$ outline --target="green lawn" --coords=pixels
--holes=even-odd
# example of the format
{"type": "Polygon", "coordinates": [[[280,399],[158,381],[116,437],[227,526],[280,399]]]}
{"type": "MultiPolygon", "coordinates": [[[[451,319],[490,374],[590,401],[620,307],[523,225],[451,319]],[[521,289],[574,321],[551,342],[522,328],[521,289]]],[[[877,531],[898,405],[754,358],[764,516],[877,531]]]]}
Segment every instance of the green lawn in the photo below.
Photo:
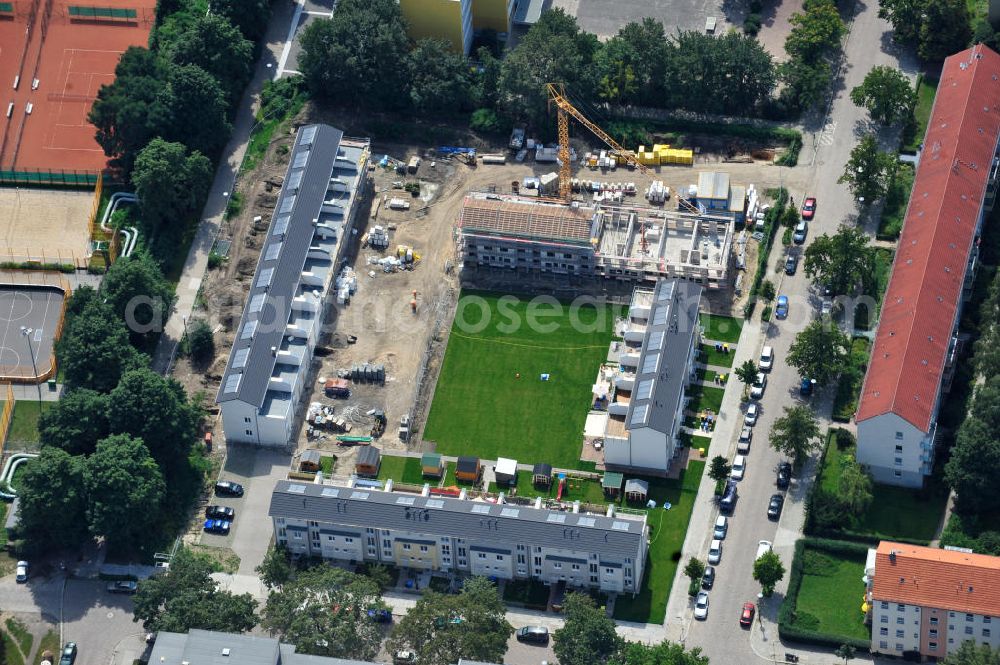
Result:
{"type": "Polygon", "coordinates": [[[903,147],[905,152],[915,152],[924,139],[927,124],[929,120],[938,83],[937,79],[921,76],[917,91],[917,102],[914,109],[914,127],[907,134],[908,139],[903,147]]]}
{"type": "Polygon", "coordinates": [[[50,630],[43,637],[39,645],[35,658],[35,665],[40,665],[42,659],[42,655],[45,650],[49,650],[58,653],[60,649],[59,632],[57,631],[50,630]]]}
{"type": "Polygon", "coordinates": [[[710,410],[717,414],[720,413],[724,394],[724,389],[715,387],[699,385],[693,385],[688,388],[687,393],[691,400],[688,405],[687,410],[694,413],[699,413],[705,410],[710,410]]]}
{"type": "Polygon", "coordinates": [[[419,458],[382,455],[378,479],[384,481],[391,478],[396,482],[402,482],[407,484],[422,485],[427,482],[436,487],[438,480],[429,478],[425,480],[422,474],[422,468],[419,458]]]}
{"type": "Polygon", "coordinates": [[[851,344],[850,363],[854,371],[847,371],[842,374],[838,382],[833,407],[833,420],[839,422],[849,422],[853,416],[856,409],[869,357],[870,341],[865,337],[854,337],[851,344]]]}
{"type": "Polygon", "coordinates": [[[33,640],[32,636],[23,623],[10,616],[5,623],[8,633],[14,637],[20,647],[22,652],[26,655],[30,653],[33,640]]]}
{"type": "Polygon", "coordinates": [[[336,462],[336,456],[321,456],[320,461],[320,465],[322,473],[327,477],[331,475],[336,462]]]}
{"type": "Polygon", "coordinates": [[[896,240],[900,235],[915,174],[913,167],[908,164],[900,164],[886,196],[877,234],[877,238],[881,240],[896,240]]]}
{"type": "Polygon", "coordinates": [[[721,367],[732,367],[735,351],[735,346],[730,346],[728,354],[716,351],[714,344],[702,344],[700,347],[700,352],[698,360],[704,364],[721,367]]]}
{"type": "Polygon", "coordinates": [[[705,467],[705,462],[692,461],[679,480],[650,479],[650,497],[660,506],[647,513],[651,539],[642,590],[634,599],[626,595],[620,596],[616,602],[615,619],[629,621],[662,623],[665,615],[666,604],[680,559],[680,552],[685,536],[701,477],[705,467]],[[662,508],[664,500],[673,504],[669,511],[662,508]]]}
{"type": "MultiPolygon", "coordinates": [[[[39,415],[39,401],[23,399],[17,401],[14,408],[7,440],[12,443],[18,443],[37,444],[40,440],[37,426],[39,415]]],[[[41,410],[46,411],[54,406],[56,402],[41,402],[41,410]]]]}
{"type": "Polygon", "coordinates": [[[584,423],[591,399],[591,386],[601,363],[606,357],[616,316],[622,315],[625,308],[605,306],[586,307],[571,311],[568,305],[533,306],[506,295],[498,308],[499,295],[480,292],[464,292],[460,300],[424,434],[425,440],[437,442],[436,452],[448,455],[473,454],[485,459],[512,457],[523,463],[546,462],[561,468],[578,468],[584,423]],[[539,380],[542,373],[550,374],[549,381],[539,380]]]}
{"type": "Polygon", "coordinates": [[[715,378],[721,375],[713,370],[702,368],[696,368],[696,376],[697,380],[701,381],[714,382],[715,378]]]}
{"type": "MultiPolygon", "coordinates": [[[[900,538],[928,542],[934,538],[936,529],[943,515],[947,498],[947,490],[936,475],[928,479],[928,487],[923,490],[913,490],[899,487],[877,484],[873,484],[873,500],[867,512],[861,518],[856,530],[861,533],[885,539],[900,538]]],[[[840,451],[831,440],[827,448],[820,480],[821,486],[825,491],[837,492],[842,458],[851,458],[854,454],[854,446],[840,451]]]]}
{"type": "Polygon", "coordinates": [[[704,331],[704,335],[705,339],[723,342],[735,343],[738,342],[743,324],[743,320],[736,318],[702,313],[699,316],[700,324],[704,331]]]}
{"type": "Polygon", "coordinates": [[[869,630],[864,624],[864,615],[861,611],[865,588],[863,582],[865,559],[863,553],[857,556],[813,549],[807,546],[804,550],[803,574],[796,605],[795,627],[864,640],[869,639],[869,630]]]}

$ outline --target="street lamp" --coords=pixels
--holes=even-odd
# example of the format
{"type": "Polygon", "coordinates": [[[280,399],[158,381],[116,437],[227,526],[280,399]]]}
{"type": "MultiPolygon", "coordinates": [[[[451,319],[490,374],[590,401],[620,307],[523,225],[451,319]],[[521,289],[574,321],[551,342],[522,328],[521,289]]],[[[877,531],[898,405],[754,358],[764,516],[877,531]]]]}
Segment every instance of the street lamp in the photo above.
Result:
{"type": "MultiPolygon", "coordinates": [[[[33,368],[34,377],[37,381],[38,375],[34,349],[32,345],[30,336],[34,333],[34,329],[29,327],[21,326],[20,329],[22,336],[25,337],[28,346],[33,368]]],[[[38,393],[39,413],[41,413],[41,404],[42,400],[40,383],[36,383],[38,393]]]]}

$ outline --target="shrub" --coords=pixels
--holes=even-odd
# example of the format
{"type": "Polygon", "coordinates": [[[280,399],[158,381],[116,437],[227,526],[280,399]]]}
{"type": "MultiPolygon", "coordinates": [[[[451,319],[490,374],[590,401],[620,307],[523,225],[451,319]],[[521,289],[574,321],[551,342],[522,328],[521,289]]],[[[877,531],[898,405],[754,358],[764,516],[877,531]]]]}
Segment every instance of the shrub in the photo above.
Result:
{"type": "Polygon", "coordinates": [[[508,127],[508,123],[492,109],[485,108],[481,108],[473,111],[470,122],[470,128],[474,131],[486,133],[503,133],[508,127]]]}
{"type": "Polygon", "coordinates": [[[221,266],[225,261],[225,257],[220,254],[216,253],[215,251],[211,251],[208,258],[208,269],[215,269],[221,266]]]}
{"type": "Polygon", "coordinates": [[[794,137],[788,144],[786,149],[782,155],[776,161],[776,165],[783,166],[793,167],[797,165],[798,157],[802,147],[802,142],[800,137],[794,137]]]}
{"type": "Polygon", "coordinates": [[[769,322],[772,314],[772,309],[770,305],[766,305],[762,311],[761,318],[762,322],[769,322]]]}
{"type": "Polygon", "coordinates": [[[773,300],[776,294],[776,289],[772,281],[766,279],[761,282],[759,290],[759,294],[764,300],[769,301],[773,300]]]}
{"type": "Polygon", "coordinates": [[[761,16],[756,13],[751,13],[746,18],[743,25],[743,29],[746,34],[753,36],[757,35],[761,28],[762,23],[761,16]]]}
{"type": "Polygon", "coordinates": [[[204,364],[212,360],[215,354],[215,346],[213,334],[210,326],[205,320],[198,320],[191,325],[187,335],[188,339],[188,350],[193,360],[198,363],[204,364]]]}
{"type": "Polygon", "coordinates": [[[782,239],[782,245],[787,246],[792,243],[793,228],[785,228],[783,232],[782,239]]]}

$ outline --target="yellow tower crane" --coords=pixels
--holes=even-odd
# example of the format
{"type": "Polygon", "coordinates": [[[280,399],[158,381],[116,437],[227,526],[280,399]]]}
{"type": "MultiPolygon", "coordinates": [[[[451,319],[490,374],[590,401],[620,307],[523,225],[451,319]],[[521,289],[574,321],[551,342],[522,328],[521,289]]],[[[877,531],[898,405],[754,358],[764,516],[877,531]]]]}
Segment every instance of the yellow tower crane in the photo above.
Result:
{"type": "Polygon", "coordinates": [[[648,169],[636,159],[634,153],[626,150],[598,126],[586,118],[579,110],[575,108],[565,95],[565,90],[562,84],[546,83],[550,103],[556,104],[557,110],[560,170],[560,197],[567,201],[571,199],[571,173],[569,135],[569,120],[567,116],[571,115],[614,151],[618,157],[624,158],[628,162],[635,165],[642,173],[647,173],[648,169]]]}

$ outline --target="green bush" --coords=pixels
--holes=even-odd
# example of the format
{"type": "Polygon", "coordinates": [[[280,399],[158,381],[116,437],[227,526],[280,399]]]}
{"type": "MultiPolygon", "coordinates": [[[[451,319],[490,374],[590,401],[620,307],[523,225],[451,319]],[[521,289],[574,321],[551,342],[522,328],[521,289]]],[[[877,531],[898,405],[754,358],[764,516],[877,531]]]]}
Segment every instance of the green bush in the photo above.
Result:
{"type": "Polygon", "coordinates": [[[688,592],[689,596],[693,597],[697,595],[700,589],[700,581],[696,580],[690,580],[689,585],[688,592]]]}
{"type": "Polygon", "coordinates": [[[208,258],[208,269],[215,269],[221,266],[225,262],[226,258],[220,254],[216,253],[215,251],[211,251],[208,258]]]}
{"type": "Polygon", "coordinates": [[[793,228],[785,228],[783,232],[782,239],[782,245],[787,246],[792,243],[793,228]]]}
{"type": "Polygon", "coordinates": [[[798,159],[802,146],[802,142],[801,137],[797,137],[789,141],[785,151],[776,161],[777,165],[782,166],[793,167],[797,165],[798,159]]]}
{"type": "Polygon", "coordinates": [[[499,134],[511,129],[508,121],[489,108],[481,108],[476,110],[471,114],[470,127],[473,131],[491,134],[499,134]]]}
{"type": "Polygon", "coordinates": [[[772,308],[770,305],[766,305],[762,311],[761,318],[762,322],[766,322],[770,321],[772,313],[772,308]]]}
{"type": "Polygon", "coordinates": [[[743,25],[743,29],[746,34],[753,36],[758,34],[762,25],[762,20],[760,15],[756,13],[751,13],[746,18],[743,25]]]}

